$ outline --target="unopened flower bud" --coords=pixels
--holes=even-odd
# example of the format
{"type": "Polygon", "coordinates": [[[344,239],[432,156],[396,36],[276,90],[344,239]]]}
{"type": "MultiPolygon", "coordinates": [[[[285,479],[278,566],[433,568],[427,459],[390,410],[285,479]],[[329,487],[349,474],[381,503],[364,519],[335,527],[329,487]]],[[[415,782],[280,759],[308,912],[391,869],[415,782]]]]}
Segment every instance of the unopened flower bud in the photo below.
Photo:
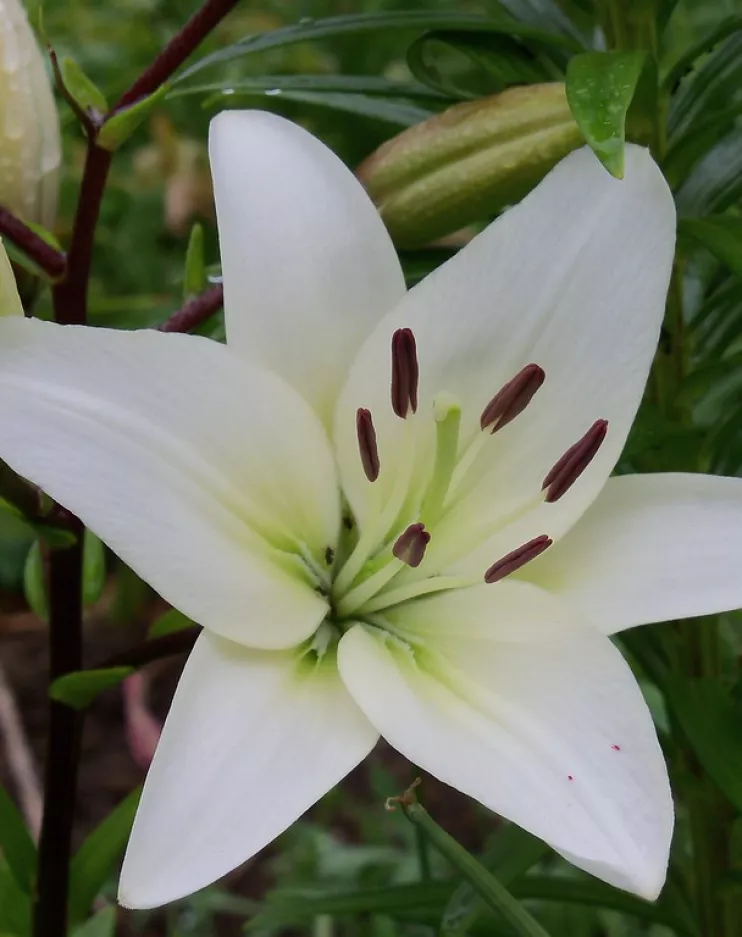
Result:
{"type": "Polygon", "coordinates": [[[386,142],[361,165],[356,173],[375,202],[396,245],[405,248],[420,246],[494,213],[522,198],[555,164],[584,141],[568,107],[563,83],[552,83],[513,88],[480,100],[458,104],[386,142]]]}
{"type": "Polygon", "coordinates": [[[34,36],[20,0],[0,0],[0,203],[23,220],[51,229],[56,216],[59,183],[58,176],[61,156],[58,115],[43,56],[34,36]]]}

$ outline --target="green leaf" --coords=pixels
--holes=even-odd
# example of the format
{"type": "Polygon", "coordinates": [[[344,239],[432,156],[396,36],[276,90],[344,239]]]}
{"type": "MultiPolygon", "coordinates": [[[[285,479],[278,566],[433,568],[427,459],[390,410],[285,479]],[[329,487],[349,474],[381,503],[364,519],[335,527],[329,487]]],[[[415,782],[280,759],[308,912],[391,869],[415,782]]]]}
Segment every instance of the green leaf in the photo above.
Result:
{"type": "Polygon", "coordinates": [[[93,605],[100,598],[106,582],[106,562],[105,549],[99,538],[87,528],[84,533],[83,550],[83,600],[85,606],[93,605]]]}
{"type": "Polygon", "coordinates": [[[529,23],[541,26],[545,25],[550,29],[570,37],[584,49],[588,44],[585,38],[568,17],[553,0],[498,0],[499,5],[505,9],[520,22],[529,23]]]}
{"type": "Polygon", "coordinates": [[[86,839],[72,860],[70,872],[70,914],[72,922],[79,922],[85,919],[94,900],[113,872],[120,855],[123,851],[128,840],[141,793],[141,788],[136,788],[112,811],[86,839]]]}
{"type": "Polygon", "coordinates": [[[149,116],[154,108],[165,98],[169,90],[169,86],[165,83],[154,93],[115,113],[104,122],[99,131],[96,140],[97,144],[102,148],[112,152],[118,149],[138,128],[149,116]]]}
{"type": "Polygon", "coordinates": [[[292,75],[272,75],[246,76],[230,81],[226,80],[174,87],[167,96],[173,98],[197,94],[214,93],[228,96],[243,92],[266,93],[270,96],[277,96],[275,92],[304,91],[320,93],[335,92],[351,94],[364,94],[380,97],[400,98],[445,104],[450,101],[449,97],[433,90],[418,82],[400,82],[377,76],[353,75],[327,75],[296,74],[292,75]]]}
{"type": "Polygon", "coordinates": [[[53,699],[78,710],[84,709],[102,692],[117,685],[134,672],[136,668],[123,666],[100,669],[93,669],[69,673],[55,680],[49,690],[49,696],[53,699]]]}
{"type": "Polygon", "coordinates": [[[155,620],[148,632],[147,639],[152,639],[162,637],[194,626],[194,622],[178,610],[173,608],[169,610],[155,620]]]}
{"type": "Polygon", "coordinates": [[[84,112],[88,113],[92,112],[101,116],[108,112],[108,104],[104,95],[85,73],[74,59],[65,56],[60,62],[60,72],[65,89],[84,112]]]}
{"type": "Polygon", "coordinates": [[[43,621],[48,621],[48,604],[45,573],[40,541],[36,540],[32,545],[26,559],[23,576],[25,597],[32,611],[43,621]]]}
{"type": "Polygon", "coordinates": [[[700,219],[681,219],[679,223],[679,232],[681,236],[701,244],[738,276],[742,278],[742,218],[726,216],[710,216],[700,219]]]}
{"type": "Polygon", "coordinates": [[[32,893],[36,870],[37,852],[22,815],[4,788],[0,785],[0,848],[20,888],[28,895],[32,893]]]}
{"type": "Polygon", "coordinates": [[[663,684],[662,688],[666,695],[669,707],[701,764],[713,781],[736,809],[742,813],[742,708],[735,704],[723,686],[711,678],[699,678],[693,679],[670,677],[663,684]]]}
{"type": "Polygon", "coordinates": [[[11,937],[30,937],[31,929],[31,899],[20,887],[5,858],[0,855],[0,934],[7,935],[11,937]]]}
{"type": "Polygon", "coordinates": [[[742,198],[742,130],[738,129],[730,133],[705,154],[689,174],[676,194],[676,204],[680,215],[686,217],[695,217],[722,212],[734,204],[742,198]]]}
{"type": "Polygon", "coordinates": [[[688,71],[690,71],[695,61],[715,47],[719,43],[736,32],[742,30],[742,16],[733,16],[716,25],[712,31],[683,51],[681,55],[677,60],[668,70],[663,80],[663,88],[671,93],[675,91],[677,86],[688,71]]]}
{"type": "Polygon", "coordinates": [[[422,830],[425,835],[439,851],[462,875],[492,910],[510,924],[514,931],[524,937],[548,937],[547,932],[505,888],[496,878],[492,875],[452,837],[436,824],[424,808],[418,803],[409,803],[402,797],[400,804],[405,817],[422,830]]]}
{"type": "Polygon", "coordinates": [[[114,937],[117,916],[115,907],[111,906],[102,909],[72,932],[72,937],[114,937]]]}
{"type": "Polygon", "coordinates": [[[396,33],[402,30],[423,31],[434,29],[494,32],[528,39],[543,45],[579,51],[581,45],[574,39],[535,27],[522,24],[507,17],[491,18],[472,14],[440,11],[412,10],[381,13],[361,13],[318,19],[304,18],[295,24],[258,35],[248,35],[236,43],[204,57],[182,73],[175,81],[182,81],[205,69],[246,55],[303,42],[332,38],[342,35],[355,35],[373,32],[392,31],[396,33]]]}
{"type": "MultiPolygon", "coordinates": [[[[480,860],[485,867],[491,870],[505,887],[509,887],[524,873],[551,851],[549,846],[514,825],[509,825],[501,830],[495,835],[493,845],[480,860]]],[[[444,911],[440,929],[441,937],[463,937],[487,910],[483,900],[469,882],[463,882],[453,893],[444,911]]]]}
{"type": "Polygon", "coordinates": [[[707,118],[710,113],[728,107],[731,98],[737,91],[742,80],[742,34],[730,38],[710,55],[693,76],[681,85],[677,94],[672,97],[668,118],[669,142],[674,145],[691,130],[696,122],[707,118]]]}
{"type": "Polygon", "coordinates": [[[587,142],[610,173],[618,178],[622,178],[624,169],[624,150],[627,113],[634,97],[646,60],[645,54],[641,52],[594,52],[576,56],[569,61],[566,78],[567,97],[573,115],[587,142]]]}

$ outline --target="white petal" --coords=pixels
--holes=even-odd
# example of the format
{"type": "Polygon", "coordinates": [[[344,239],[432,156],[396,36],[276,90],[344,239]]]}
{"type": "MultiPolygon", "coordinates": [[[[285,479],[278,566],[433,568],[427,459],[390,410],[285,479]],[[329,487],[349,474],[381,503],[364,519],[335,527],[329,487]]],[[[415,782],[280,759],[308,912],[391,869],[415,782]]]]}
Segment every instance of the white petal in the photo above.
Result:
{"type": "Polygon", "coordinates": [[[742,576],[739,569],[742,552],[742,479],[690,474],[657,474],[612,477],[591,507],[562,541],[523,571],[523,576],[562,596],[607,635],[640,624],[708,614],[742,608],[742,576]]]}
{"type": "Polygon", "coordinates": [[[122,870],[118,900],[126,907],[145,908],[163,905],[206,886],[245,861],[278,836],[365,757],[379,737],[343,687],[334,661],[328,654],[320,665],[300,664],[293,652],[253,652],[206,632],[199,639],[181,678],[142,796],[122,870]]]}
{"type": "Polygon", "coordinates": [[[8,256],[0,238],[0,317],[23,315],[23,309],[18,292],[15,277],[8,256]]]}
{"type": "Polygon", "coordinates": [[[377,322],[405,293],[404,281],[394,248],[373,204],[355,177],[329,149],[301,127],[262,110],[221,113],[210,125],[210,155],[216,202],[224,283],[228,344],[282,375],[309,400],[323,417],[327,417],[355,352],[377,322]]]}
{"type": "Polygon", "coordinates": [[[457,493],[457,507],[449,513],[446,536],[433,537],[426,562],[445,566],[464,551],[486,542],[473,567],[482,568],[536,534],[560,535],[594,499],[618,457],[641,397],[660,329],[673,252],[675,225],[673,199],[663,177],[646,150],[628,147],[625,180],[611,178],[588,149],[575,152],[562,161],[524,201],[507,212],[459,254],[412,290],[394,313],[383,321],[359,353],[338,406],[336,428],[344,486],[358,515],[364,516],[368,485],[360,467],[353,420],[357,406],[372,410],[379,439],[381,475],[376,484],[384,498],[397,479],[408,455],[400,439],[410,423],[393,417],[389,402],[390,339],[396,327],[411,327],[417,340],[420,374],[420,400],[415,431],[422,454],[413,483],[419,486],[431,463],[433,431],[432,401],[443,390],[462,402],[462,442],[479,437],[479,416],[494,393],[528,363],[534,362],[546,369],[546,381],[524,413],[489,440],[457,493]],[[517,531],[496,535],[505,517],[525,510],[537,500],[544,477],[559,457],[600,417],[609,420],[608,437],[588,470],[560,502],[530,513],[517,531]],[[468,541],[457,542],[463,530],[469,531],[468,541]]]}
{"type": "Polygon", "coordinates": [[[451,593],[401,608],[392,618],[402,638],[383,637],[381,632],[359,625],[343,637],[339,650],[339,668],[349,691],[385,739],[417,765],[543,839],[577,865],[610,883],[650,898],[656,897],[664,881],[673,822],[673,810],[664,762],[647,707],[629,668],[609,639],[588,626],[574,623],[568,608],[526,583],[502,583],[451,593]]]}
{"type": "Polygon", "coordinates": [[[326,613],[325,603],[306,582],[283,562],[287,554],[268,546],[262,532],[281,547],[299,537],[319,557],[338,534],[339,509],[332,457],[319,421],[303,401],[276,377],[251,367],[223,346],[199,337],[58,326],[49,323],[11,318],[0,320],[0,457],[76,514],[164,598],[203,625],[249,645],[273,648],[291,646],[311,634],[326,613]]]}

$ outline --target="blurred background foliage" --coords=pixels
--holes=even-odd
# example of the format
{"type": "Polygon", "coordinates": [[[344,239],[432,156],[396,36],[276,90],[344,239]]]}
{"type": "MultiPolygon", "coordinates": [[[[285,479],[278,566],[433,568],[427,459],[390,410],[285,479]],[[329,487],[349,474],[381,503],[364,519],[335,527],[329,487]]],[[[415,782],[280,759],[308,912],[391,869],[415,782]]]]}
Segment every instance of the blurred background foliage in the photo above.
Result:
{"type": "MultiPolygon", "coordinates": [[[[200,50],[161,105],[115,158],[97,235],[90,305],[93,323],[127,328],[155,325],[181,304],[184,292],[184,258],[193,223],[203,223],[207,269],[218,275],[218,255],[205,140],[210,117],[225,106],[265,107],[297,120],[326,141],[353,168],[394,134],[453,104],[522,84],[562,79],[571,52],[600,45],[593,0],[424,0],[243,0],[200,50]],[[563,36],[568,46],[467,29],[467,17],[506,15],[519,24],[563,36]],[[320,19],[391,13],[411,10],[409,21],[387,20],[384,28],[321,36],[320,19]],[[274,34],[284,41],[254,41],[225,56],[244,37],[274,34]]],[[[670,85],[663,163],[676,195],[681,217],[676,313],[687,337],[682,379],[668,391],[660,357],[648,395],[619,467],[620,471],[690,468],[738,475],[742,467],[742,238],[738,208],[742,192],[742,1],[736,0],[664,0],[659,69],[670,85]]],[[[411,779],[384,751],[364,772],[336,791],[260,860],[249,887],[213,887],[159,914],[125,915],[120,933],[203,937],[238,934],[246,921],[252,933],[359,937],[501,935],[509,934],[441,859],[429,854],[402,818],[382,811],[383,800],[411,779]]],[[[481,808],[432,789],[443,821],[485,858],[485,864],[531,908],[553,937],[703,937],[694,910],[688,868],[688,810],[680,803],[675,860],[664,896],[654,907],[574,871],[522,831],[498,822],[481,808]]],[[[642,643],[629,635],[625,646],[641,674],[665,743],[673,720],[680,722],[692,754],[679,753],[671,768],[684,777],[703,765],[721,794],[717,820],[727,828],[722,889],[742,890],[742,785],[741,720],[709,746],[702,717],[718,711],[720,724],[741,701],[739,616],[729,614],[720,624],[724,642],[719,667],[725,694],[707,693],[685,708],[656,685],[663,640],[662,626],[642,643]]],[[[61,56],[71,56],[112,102],[148,64],[194,9],[192,0],[30,0],[29,17],[61,56]]],[[[43,619],[43,587],[33,530],[9,513],[0,521],[0,586],[5,610],[23,595],[43,619]]],[[[91,608],[107,589],[106,621],[122,626],[156,616],[149,592],[91,541],[86,569],[91,608]]],[[[70,109],[61,106],[64,151],[61,205],[55,233],[64,245],[69,237],[86,145],[70,109]]],[[[127,807],[114,823],[95,863],[94,889],[113,899],[118,849],[125,843],[131,811],[127,807]]],[[[404,253],[411,283],[449,254],[462,239],[438,248],[404,253]]],[[[117,924],[115,913],[104,907],[78,937],[111,937],[117,924]]],[[[11,907],[13,900],[0,864],[0,906],[11,907]]],[[[23,935],[25,924],[4,920],[0,932],[23,935]]],[[[207,335],[222,336],[219,315],[201,328],[207,335]]],[[[724,930],[726,937],[742,935],[741,917],[724,930]]],[[[41,292],[37,310],[43,315],[49,299],[41,292]]],[[[485,207],[475,226],[492,215],[485,207]]]]}

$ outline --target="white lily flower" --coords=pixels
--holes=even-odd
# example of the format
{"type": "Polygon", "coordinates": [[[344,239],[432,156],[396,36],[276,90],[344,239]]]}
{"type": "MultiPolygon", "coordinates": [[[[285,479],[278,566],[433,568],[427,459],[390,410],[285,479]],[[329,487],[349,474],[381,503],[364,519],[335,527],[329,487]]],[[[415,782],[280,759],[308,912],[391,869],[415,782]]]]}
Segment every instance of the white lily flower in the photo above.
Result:
{"type": "Polygon", "coordinates": [[[75,513],[166,599],[204,627],[181,679],[143,794],[122,872],[120,901],[140,909],[171,901],[213,882],[268,844],[369,753],[380,735],[422,768],[532,832],[583,870],[651,899],[663,884],[674,817],[666,770],[651,719],[636,682],[607,634],[645,622],[742,606],[742,480],[686,475],[609,478],[639,404],[658,337],[673,253],[675,217],[671,194],[648,152],[629,146],[624,181],[612,180],[588,149],[571,154],[526,198],[408,294],[392,243],[359,183],[330,151],[298,126],[264,112],[230,112],[213,121],[210,141],[223,266],[228,347],[194,336],[67,327],[29,320],[0,320],[0,456],[75,513]]]}

